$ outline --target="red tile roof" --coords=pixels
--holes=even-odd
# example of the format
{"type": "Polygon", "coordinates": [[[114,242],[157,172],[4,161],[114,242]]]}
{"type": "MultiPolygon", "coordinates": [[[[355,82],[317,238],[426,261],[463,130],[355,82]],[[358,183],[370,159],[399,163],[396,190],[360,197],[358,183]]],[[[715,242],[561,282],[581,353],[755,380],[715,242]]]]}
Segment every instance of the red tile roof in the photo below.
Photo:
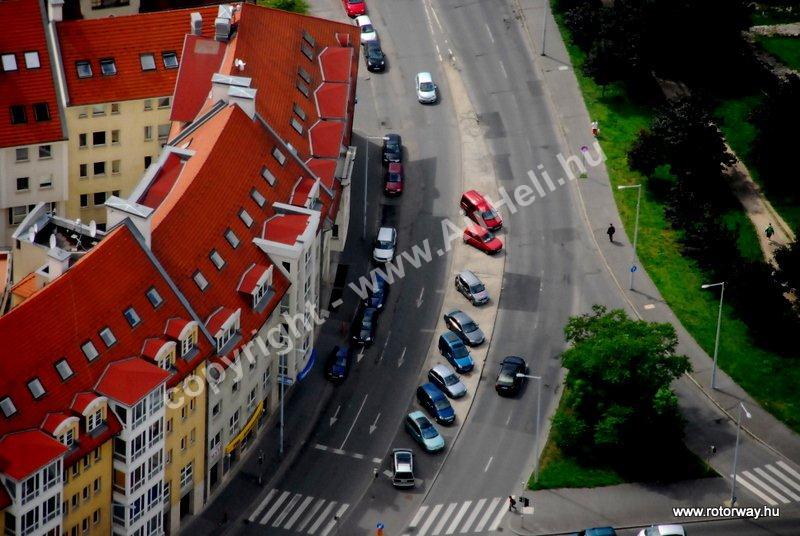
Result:
{"type": "Polygon", "coordinates": [[[163,52],[181,53],[185,35],[190,31],[190,14],[195,11],[200,12],[203,18],[203,36],[211,36],[218,6],[208,6],[195,8],[92,19],[63,21],[56,24],[68,91],[68,102],[70,106],[168,96],[173,95],[178,69],[165,69],[162,57],[163,52]],[[105,77],[100,70],[100,60],[113,57],[116,63],[117,74],[105,77]],[[79,78],[76,69],[76,61],[89,60],[92,70],[92,77],[79,78]],[[154,53],[156,66],[154,70],[142,71],[140,57],[143,53],[154,53]]]}
{"type": "Polygon", "coordinates": [[[340,153],[341,145],[345,129],[345,123],[337,121],[319,121],[309,130],[311,153],[314,157],[321,158],[337,158],[340,153]]]}
{"type": "Polygon", "coordinates": [[[302,214],[281,214],[272,218],[265,223],[262,237],[267,240],[289,245],[294,245],[299,237],[305,230],[309,221],[309,216],[302,214]]]}
{"type": "Polygon", "coordinates": [[[238,292],[243,292],[249,294],[253,294],[258,286],[259,282],[267,272],[268,267],[261,265],[254,264],[245,272],[237,288],[238,292]]]}
{"type": "Polygon", "coordinates": [[[66,420],[72,418],[78,419],[75,415],[67,412],[58,412],[54,413],[48,413],[42,424],[41,429],[49,434],[54,435],[59,426],[66,420]]]}
{"type": "Polygon", "coordinates": [[[296,206],[304,206],[314,185],[316,184],[316,180],[309,177],[304,177],[298,180],[292,195],[290,202],[296,206]]]}
{"type": "Polygon", "coordinates": [[[170,120],[174,121],[189,122],[195,118],[208,97],[211,87],[211,78],[219,69],[228,45],[215,39],[192,35],[187,35],[183,45],[181,65],[175,88],[173,103],[170,120]]]}
{"type": "Polygon", "coordinates": [[[323,80],[327,82],[337,82],[350,83],[350,79],[352,63],[354,59],[355,51],[352,47],[333,47],[325,49],[319,56],[319,60],[321,65],[321,72],[323,80]]]}
{"type": "Polygon", "coordinates": [[[144,343],[141,353],[142,356],[153,361],[156,357],[163,346],[170,342],[166,340],[161,338],[148,338],[144,343]]]}
{"type": "Polygon", "coordinates": [[[70,407],[74,411],[82,414],[87,407],[98,398],[97,394],[93,392],[83,392],[77,394],[74,399],[70,407]]]}
{"type": "Polygon", "coordinates": [[[333,190],[335,186],[335,173],[337,165],[337,161],[334,159],[322,159],[312,158],[307,161],[306,164],[309,168],[321,181],[329,190],[333,190]]]}
{"type": "Polygon", "coordinates": [[[138,201],[141,204],[154,209],[166,196],[174,185],[182,169],[184,161],[179,154],[172,153],[167,158],[163,165],[158,171],[151,184],[138,201]]]}
{"type": "Polygon", "coordinates": [[[184,329],[191,321],[183,318],[172,318],[167,321],[165,331],[165,335],[172,339],[176,339],[180,338],[181,333],[184,329]]]}
{"type": "Polygon", "coordinates": [[[348,85],[339,83],[331,83],[325,82],[315,91],[315,98],[320,117],[327,119],[345,119],[347,115],[349,89],[348,85]]]}
{"type": "Polygon", "coordinates": [[[6,435],[0,439],[0,471],[19,481],[57,459],[67,451],[67,447],[47,434],[39,430],[30,430],[6,435]]]}
{"type": "Polygon", "coordinates": [[[37,0],[5,0],[0,3],[0,20],[4,21],[3,30],[0,34],[0,50],[3,54],[14,53],[17,65],[17,71],[5,72],[0,66],[0,147],[8,147],[48,142],[65,139],[60,120],[59,110],[51,68],[51,61],[46,42],[41,2],[37,0]],[[28,122],[21,124],[11,124],[11,115],[10,110],[12,105],[24,105],[28,122]],[[47,103],[50,117],[49,121],[36,121],[32,107],[36,103],[47,103]],[[40,67],[27,69],[24,53],[33,51],[38,53],[40,67]]]}
{"type": "Polygon", "coordinates": [[[137,357],[133,357],[122,361],[111,362],[95,387],[98,392],[128,406],[134,405],[152,391],[167,380],[170,374],[165,370],[137,357]]]}

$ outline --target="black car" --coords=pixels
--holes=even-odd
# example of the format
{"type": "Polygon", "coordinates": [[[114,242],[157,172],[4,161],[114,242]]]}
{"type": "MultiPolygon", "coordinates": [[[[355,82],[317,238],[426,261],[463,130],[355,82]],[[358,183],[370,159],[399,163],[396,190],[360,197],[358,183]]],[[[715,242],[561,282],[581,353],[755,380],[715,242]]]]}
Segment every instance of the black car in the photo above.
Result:
{"type": "Polygon", "coordinates": [[[377,326],[377,322],[378,310],[373,307],[361,307],[355,317],[352,327],[352,341],[367,346],[371,345],[374,340],[375,333],[377,326]]]}
{"type": "Polygon", "coordinates": [[[377,309],[382,309],[386,302],[389,290],[389,286],[385,279],[379,275],[376,274],[373,287],[370,291],[368,297],[363,300],[363,305],[366,307],[371,307],[377,309]]]}
{"type": "Polygon", "coordinates": [[[383,138],[382,158],[384,164],[391,162],[402,162],[402,140],[400,134],[388,133],[383,138]]]}
{"type": "Polygon", "coordinates": [[[384,71],[385,67],[385,57],[380,45],[378,42],[368,42],[364,44],[364,57],[367,68],[370,71],[384,71]]]}
{"type": "Polygon", "coordinates": [[[518,377],[517,374],[527,374],[527,365],[523,358],[516,356],[506,356],[501,363],[497,379],[495,384],[495,388],[498,394],[506,396],[513,396],[518,392],[523,382],[524,378],[518,377]]]}
{"type": "Polygon", "coordinates": [[[444,315],[444,320],[449,330],[455,333],[467,346],[477,346],[483,343],[485,339],[484,334],[475,321],[468,315],[461,310],[455,309],[444,315]]]}
{"type": "Polygon", "coordinates": [[[335,346],[328,355],[325,368],[325,376],[330,380],[336,382],[343,381],[348,375],[350,367],[350,352],[348,347],[335,346]]]}

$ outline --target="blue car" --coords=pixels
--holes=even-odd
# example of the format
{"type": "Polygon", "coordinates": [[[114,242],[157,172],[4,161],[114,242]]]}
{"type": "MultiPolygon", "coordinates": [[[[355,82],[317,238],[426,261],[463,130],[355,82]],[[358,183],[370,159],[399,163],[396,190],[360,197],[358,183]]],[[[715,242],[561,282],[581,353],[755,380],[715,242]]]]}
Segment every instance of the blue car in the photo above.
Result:
{"type": "Polygon", "coordinates": [[[428,452],[436,452],[444,449],[445,445],[444,439],[440,434],[432,422],[420,411],[416,411],[407,415],[405,422],[405,428],[414,440],[418,442],[422,448],[428,452]]]}
{"type": "Polygon", "coordinates": [[[375,284],[368,297],[363,300],[363,306],[370,308],[374,308],[379,310],[383,308],[386,302],[389,290],[389,286],[385,279],[379,275],[375,279],[375,284]]]}
{"type": "Polygon", "coordinates": [[[329,354],[326,363],[325,374],[328,379],[335,382],[341,382],[347,377],[350,367],[350,351],[348,347],[335,346],[329,354]]]}
{"type": "Polygon", "coordinates": [[[416,394],[418,402],[430,413],[439,424],[452,424],[455,420],[455,412],[445,394],[432,383],[426,383],[418,387],[416,394]]]}
{"type": "Polygon", "coordinates": [[[456,370],[459,374],[471,371],[474,367],[474,362],[469,351],[461,339],[453,331],[448,331],[441,335],[439,341],[439,351],[456,370]]]}

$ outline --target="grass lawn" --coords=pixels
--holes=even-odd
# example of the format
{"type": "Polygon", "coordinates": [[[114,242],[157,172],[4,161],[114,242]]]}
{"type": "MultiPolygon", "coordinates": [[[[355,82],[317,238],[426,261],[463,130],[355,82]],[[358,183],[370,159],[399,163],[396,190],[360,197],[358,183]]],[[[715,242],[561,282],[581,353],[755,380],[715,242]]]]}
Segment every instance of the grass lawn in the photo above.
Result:
{"type": "Polygon", "coordinates": [[[800,10],[796,7],[791,11],[786,8],[780,6],[772,5],[768,2],[757,2],[753,13],[752,20],[752,25],[770,25],[787,23],[800,21],[800,10]]]}
{"type": "Polygon", "coordinates": [[[791,69],[800,70],[800,38],[783,36],[762,36],[757,39],[762,48],[777,58],[782,63],[791,69]]]}
{"type": "MultiPolygon", "coordinates": [[[[689,332],[709,354],[713,353],[718,301],[717,292],[700,290],[701,284],[709,282],[694,261],[681,255],[678,233],[670,228],[664,216],[663,207],[646,188],[642,197],[639,237],[639,257],[664,298],[689,332]]],[[[800,432],[800,361],[800,349],[794,359],[764,351],[754,345],[749,336],[747,326],[726,308],[724,312],[718,363],[730,376],[765,408],[793,429],[800,432]]],[[[612,185],[612,191],[624,225],[629,234],[633,231],[636,197],[615,187],[620,184],[648,183],[646,178],[628,168],[626,155],[639,130],[648,126],[652,113],[650,109],[632,102],[620,85],[607,86],[604,96],[599,86],[581,72],[585,54],[570,42],[568,32],[559,21],[590,116],[601,123],[601,143],[608,159],[606,163],[612,185]]],[[[744,239],[743,249],[752,248],[754,237],[744,239]]]]}

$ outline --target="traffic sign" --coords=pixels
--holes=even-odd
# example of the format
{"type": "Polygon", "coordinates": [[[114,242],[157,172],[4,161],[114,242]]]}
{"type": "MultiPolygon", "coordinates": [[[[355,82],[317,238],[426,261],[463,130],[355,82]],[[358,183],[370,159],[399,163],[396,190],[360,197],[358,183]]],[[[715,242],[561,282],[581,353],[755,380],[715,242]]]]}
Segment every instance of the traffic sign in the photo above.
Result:
{"type": "Polygon", "coordinates": [[[377,529],[384,529],[385,527],[386,526],[382,523],[380,522],[378,523],[377,524],[377,529]]]}
{"type": "Polygon", "coordinates": [[[637,267],[636,265],[632,265],[630,269],[631,274],[632,273],[636,272],[638,268],[637,267]]]}
{"type": "Polygon", "coordinates": [[[278,381],[282,384],[286,386],[290,386],[295,382],[292,378],[288,376],[283,374],[279,374],[278,377],[278,381]]]}

